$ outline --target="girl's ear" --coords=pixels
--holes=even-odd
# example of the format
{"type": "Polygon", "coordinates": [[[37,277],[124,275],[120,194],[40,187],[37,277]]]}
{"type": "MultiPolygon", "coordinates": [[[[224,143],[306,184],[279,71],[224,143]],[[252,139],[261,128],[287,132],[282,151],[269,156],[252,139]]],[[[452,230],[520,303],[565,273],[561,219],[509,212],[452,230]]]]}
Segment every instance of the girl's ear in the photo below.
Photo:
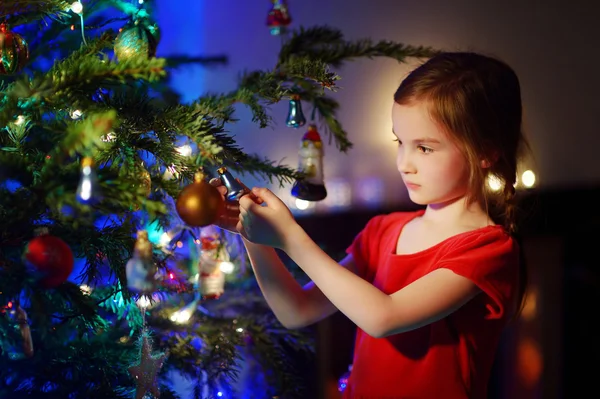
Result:
{"type": "Polygon", "coordinates": [[[495,163],[498,161],[499,156],[498,152],[493,152],[489,158],[482,159],[481,162],[481,167],[485,169],[489,168],[495,163]]]}

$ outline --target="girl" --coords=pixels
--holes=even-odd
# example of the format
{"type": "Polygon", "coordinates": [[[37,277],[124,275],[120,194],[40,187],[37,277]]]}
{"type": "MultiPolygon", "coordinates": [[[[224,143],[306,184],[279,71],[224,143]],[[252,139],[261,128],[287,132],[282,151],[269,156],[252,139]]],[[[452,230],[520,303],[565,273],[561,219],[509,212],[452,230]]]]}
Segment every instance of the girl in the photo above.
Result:
{"type": "MultiPolygon", "coordinates": [[[[282,201],[266,188],[254,188],[220,223],[221,227],[237,231],[242,235],[261,290],[277,318],[288,328],[300,328],[316,322],[339,310],[357,325],[353,367],[344,398],[485,398],[489,376],[501,331],[511,316],[516,315],[525,290],[525,281],[519,246],[515,238],[514,205],[517,156],[522,143],[520,86],[517,76],[509,66],[497,60],[475,53],[442,53],[429,60],[409,74],[395,93],[392,113],[394,140],[398,144],[397,167],[412,201],[427,207],[417,212],[398,212],[374,217],[358,235],[339,264],[328,256],[305,233],[282,201]],[[313,281],[302,288],[286,269],[273,248],[284,250],[313,281]],[[486,191],[486,179],[491,176],[500,179],[504,185],[500,195],[486,191]]],[[[215,181],[222,194],[226,190],[215,181]]]]}

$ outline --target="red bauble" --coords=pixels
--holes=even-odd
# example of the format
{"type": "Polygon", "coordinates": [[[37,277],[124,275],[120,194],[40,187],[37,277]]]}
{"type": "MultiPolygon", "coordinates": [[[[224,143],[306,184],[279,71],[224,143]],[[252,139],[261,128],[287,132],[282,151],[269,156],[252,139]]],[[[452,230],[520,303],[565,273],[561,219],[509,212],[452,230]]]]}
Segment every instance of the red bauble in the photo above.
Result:
{"type": "Polygon", "coordinates": [[[67,244],[61,239],[57,237],[49,235],[42,235],[31,240],[28,245],[25,254],[25,258],[42,276],[39,282],[42,287],[47,288],[55,288],[67,280],[73,269],[74,263],[74,258],[71,250],[67,244]]]}
{"type": "Polygon", "coordinates": [[[5,23],[0,23],[0,75],[11,75],[20,72],[26,65],[29,59],[29,48],[27,43],[21,36],[10,31],[5,23]]]}

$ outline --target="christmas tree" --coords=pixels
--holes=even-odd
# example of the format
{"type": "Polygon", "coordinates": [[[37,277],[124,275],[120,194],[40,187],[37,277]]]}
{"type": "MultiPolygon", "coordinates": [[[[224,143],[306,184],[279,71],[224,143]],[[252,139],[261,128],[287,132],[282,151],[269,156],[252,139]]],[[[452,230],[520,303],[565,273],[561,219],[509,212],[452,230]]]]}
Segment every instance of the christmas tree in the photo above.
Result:
{"type": "Polygon", "coordinates": [[[305,331],[286,331],[268,309],[253,278],[239,236],[213,226],[229,201],[235,201],[240,185],[236,178],[249,174],[282,184],[304,181],[307,172],[243,152],[226,130],[235,120],[235,107],[247,105],[258,128],[264,128],[280,117],[268,114],[268,105],[285,100],[291,104],[287,125],[298,128],[307,124],[301,104],[312,105],[312,123],[333,140],[340,151],[348,151],[352,145],[336,115],[339,104],[329,96],[340,77],[331,70],[354,58],[386,56],[402,62],[411,57],[425,58],[435,53],[431,48],[368,40],[346,41],[340,31],[327,27],[291,30],[286,4],[275,0],[265,17],[272,34],[284,37],[276,64],[269,70],[244,72],[234,92],[206,95],[186,105],[169,86],[168,70],[184,63],[223,63],[225,57],[156,57],[161,28],[153,22],[153,3],[107,0],[72,3],[58,0],[1,0],[0,7],[0,318],[0,398],[108,398],[179,397],[169,380],[174,371],[194,382],[193,397],[302,397],[297,361],[312,353],[312,341],[305,331]],[[236,384],[244,367],[254,379],[264,379],[254,396],[243,395],[236,384]],[[206,180],[220,176],[231,191],[226,202],[206,180]]]}

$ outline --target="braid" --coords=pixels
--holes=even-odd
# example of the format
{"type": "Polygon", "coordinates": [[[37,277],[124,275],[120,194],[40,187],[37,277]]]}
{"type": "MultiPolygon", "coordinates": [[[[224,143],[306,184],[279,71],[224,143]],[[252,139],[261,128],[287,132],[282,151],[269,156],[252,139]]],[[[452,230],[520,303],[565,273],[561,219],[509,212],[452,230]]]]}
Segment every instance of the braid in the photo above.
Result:
{"type": "Polygon", "coordinates": [[[519,282],[517,290],[517,306],[516,311],[513,315],[512,320],[517,321],[524,307],[527,293],[528,283],[528,275],[525,255],[522,241],[519,234],[517,234],[517,202],[515,185],[516,179],[516,170],[506,175],[505,179],[503,207],[504,209],[503,216],[503,224],[505,228],[517,242],[519,247],[519,282]]]}
{"type": "MultiPolygon", "coordinates": [[[[508,232],[512,234],[516,233],[517,229],[516,216],[516,191],[514,186],[515,180],[514,177],[512,182],[507,179],[504,188],[504,218],[503,222],[504,226],[508,232]]],[[[515,176],[516,179],[516,173],[515,176]]]]}

